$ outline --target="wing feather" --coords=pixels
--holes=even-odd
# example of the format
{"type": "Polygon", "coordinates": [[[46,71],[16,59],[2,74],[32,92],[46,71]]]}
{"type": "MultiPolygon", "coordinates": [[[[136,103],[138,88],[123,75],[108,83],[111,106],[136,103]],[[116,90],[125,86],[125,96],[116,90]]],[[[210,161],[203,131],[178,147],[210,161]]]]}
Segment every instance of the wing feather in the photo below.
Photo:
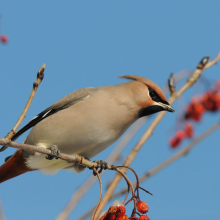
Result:
{"type": "Polygon", "coordinates": [[[38,123],[44,119],[57,112],[67,108],[86,98],[91,95],[97,91],[98,91],[98,88],[92,87],[86,87],[88,88],[84,88],[71,93],[61,99],[46,109],[36,116],[27,124],[23,127],[13,136],[12,141],[16,140],[17,138],[29,129],[34,126],[38,123]]]}

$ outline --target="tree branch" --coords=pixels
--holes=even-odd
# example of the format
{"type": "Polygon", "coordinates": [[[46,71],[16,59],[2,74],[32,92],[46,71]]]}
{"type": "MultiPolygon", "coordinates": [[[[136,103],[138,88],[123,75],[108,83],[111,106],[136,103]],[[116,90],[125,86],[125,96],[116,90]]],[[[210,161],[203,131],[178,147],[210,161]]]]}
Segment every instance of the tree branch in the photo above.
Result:
{"type": "MultiPolygon", "coordinates": [[[[142,182],[146,180],[172,163],[189,153],[193,147],[194,147],[200,142],[203,140],[213,132],[220,127],[220,119],[218,122],[213,125],[198,137],[190,142],[186,147],[169,158],[157,166],[147,172],[139,178],[140,182],[142,182]]],[[[125,188],[121,190],[112,195],[113,196],[109,199],[113,199],[117,197],[126,193],[126,188],[125,188]]],[[[135,185],[135,181],[131,184],[135,185]]]]}
{"type": "MultiPolygon", "coordinates": [[[[37,78],[35,82],[33,84],[33,88],[27,103],[24,109],[16,123],[12,129],[5,137],[5,139],[8,141],[6,142],[10,142],[12,137],[15,135],[16,131],[24,119],[28,110],[35,95],[38,88],[44,77],[45,64],[43,64],[41,68],[39,70],[37,74],[37,78]]],[[[0,153],[1,152],[8,148],[5,146],[4,146],[0,149],[0,153]]]]}
{"type": "Polygon", "coordinates": [[[91,218],[91,220],[94,220],[95,216],[96,213],[101,202],[102,194],[102,182],[98,171],[94,168],[95,169],[93,169],[96,174],[99,181],[100,187],[100,193],[99,200],[94,210],[93,214],[91,218]]]}
{"type": "MultiPolygon", "coordinates": [[[[217,62],[220,57],[220,51],[217,56],[214,60],[207,63],[202,62],[208,59],[208,57],[206,57],[201,61],[196,69],[189,78],[185,84],[178,92],[172,93],[172,94],[168,101],[172,105],[176,99],[180,96],[189,88],[194,84],[204,70],[213,65],[217,62]]],[[[152,134],[154,130],[166,113],[167,112],[160,112],[156,117],[152,123],[143,135],[125,160],[124,163],[125,166],[130,166],[130,165],[143,145],[146,141],[152,134]]],[[[103,209],[113,193],[116,187],[121,179],[121,176],[117,173],[115,177],[109,186],[106,193],[103,198],[102,203],[101,203],[97,212],[97,216],[99,216],[102,210],[103,209]]]]}
{"type": "MultiPolygon", "coordinates": [[[[9,144],[8,142],[8,139],[4,138],[0,138],[0,145],[9,146],[9,147],[18,148],[23,150],[27,150],[36,152],[41,153],[46,155],[50,155],[52,153],[51,150],[48,149],[35,146],[21,143],[13,142],[12,140],[9,144]]],[[[93,161],[88,160],[83,157],[76,154],[68,155],[69,154],[60,153],[60,159],[64,160],[70,163],[79,164],[88,168],[90,168],[94,166],[95,168],[99,165],[95,162],[91,162],[93,161]]],[[[111,169],[111,166],[108,166],[107,170],[108,169],[112,170],[111,169]]]]}

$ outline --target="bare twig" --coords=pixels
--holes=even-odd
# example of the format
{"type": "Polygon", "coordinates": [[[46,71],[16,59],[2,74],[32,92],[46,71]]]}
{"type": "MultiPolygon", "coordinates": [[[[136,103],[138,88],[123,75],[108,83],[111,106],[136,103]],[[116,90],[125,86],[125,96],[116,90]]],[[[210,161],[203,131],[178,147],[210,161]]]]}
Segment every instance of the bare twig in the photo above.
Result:
{"type": "MultiPolygon", "coordinates": [[[[33,99],[40,84],[44,77],[45,64],[43,64],[41,68],[39,70],[37,74],[37,78],[35,82],[33,84],[33,88],[27,103],[22,113],[16,123],[12,129],[5,137],[5,139],[8,141],[6,142],[10,142],[12,137],[13,137],[16,131],[24,119],[29,108],[33,99]]],[[[5,146],[4,146],[0,149],[0,153],[1,152],[8,148],[5,146]]]]}
{"type": "Polygon", "coordinates": [[[129,193],[130,188],[130,186],[132,191],[132,195],[133,197],[135,192],[132,185],[132,184],[128,178],[127,177],[122,170],[120,170],[115,166],[114,165],[115,170],[121,174],[125,179],[127,183],[128,187],[127,190],[127,192],[126,196],[122,202],[124,205],[125,203],[129,193]]]}
{"type": "MultiPolygon", "coordinates": [[[[213,132],[220,127],[220,121],[219,121],[213,125],[207,130],[198,137],[195,139],[183,149],[172,156],[157,166],[147,172],[142,176],[139,179],[140,182],[142,182],[146,180],[172,163],[189,153],[190,150],[194,147],[200,142],[208,136],[213,132]]],[[[126,193],[126,188],[125,188],[121,190],[112,195],[111,199],[113,199],[117,197],[126,193]]],[[[133,187],[136,183],[137,182],[133,182],[133,187]]]]}
{"type": "MultiPolygon", "coordinates": [[[[152,133],[158,124],[167,112],[160,112],[149,127],[143,135],[125,160],[124,163],[125,166],[129,166],[132,162],[143,145],[146,141],[152,134],[152,133]]],[[[168,101],[172,105],[176,99],[180,96],[189,88],[194,84],[203,71],[204,70],[213,65],[217,62],[220,57],[220,52],[214,60],[207,63],[202,67],[204,68],[198,68],[194,71],[185,84],[179,91],[172,94],[168,101]]],[[[113,193],[113,192],[121,179],[120,175],[116,175],[115,177],[109,186],[109,187],[106,193],[103,198],[102,203],[101,203],[97,212],[98,216],[110,198],[113,193]]],[[[207,57],[204,58],[207,59],[207,57]]]]}
{"type": "MultiPolygon", "coordinates": [[[[14,148],[18,148],[24,150],[28,150],[44,154],[49,155],[52,153],[51,150],[48,149],[35,146],[21,143],[13,142],[12,140],[9,144],[8,141],[6,138],[0,138],[0,145],[9,146],[14,148]]],[[[88,160],[83,157],[76,154],[68,155],[69,154],[60,153],[60,157],[59,158],[68,162],[71,163],[79,164],[86,167],[90,168],[94,166],[95,168],[99,165],[95,162],[91,162],[93,161],[88,160]]],[[[107,169],[111,169],[111,165],[110,167],[109,165],[107,169]]]]}
{"type": "Polygon", "coordinates": [[[102,194],[102,182],[100,176],[98,171],[97,173],[97,171],[95,168],[93,169],[96,174],[99,181],[100,187],[100,193],[99,200],[94,210],[93,214],[91,218],[91,220],[94,220],[97,210],[101,202],[102,194]]]}
{"type": "MultiPolygon", "coordinates": [[[[135,191],[131,182],[124,172],[122,171],[125,169],[121,170],[116,167],[117,166],[112,166],[117,172],[121,174],[121,177],[122,175],[131,189],[132,193],[132,197],[131,200],[133,200],[134,204],[134,211],[136,211],[136,202],[135,191]]],[[[127,197],[127,195],[123,202],[123,204],[124,204],[127,197]]]]}

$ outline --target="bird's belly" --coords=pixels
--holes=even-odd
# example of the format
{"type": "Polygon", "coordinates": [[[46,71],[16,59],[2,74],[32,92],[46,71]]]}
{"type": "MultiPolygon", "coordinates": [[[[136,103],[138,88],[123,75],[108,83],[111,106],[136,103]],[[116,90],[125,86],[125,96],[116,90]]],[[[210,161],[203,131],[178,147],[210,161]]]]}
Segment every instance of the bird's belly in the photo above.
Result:
{"type": "MultiPolygon", "coordinates": [[[[92,130],[85,129],[83,133],[81,129],[81,134],[85,138],[79,137],[78,132],[73,132],[70,134],[62,133],[56,139],[52,141],[49,137],[45,137],[45,139],[42,139],[41,142],[36,144],[37,146],[46,148],[56,144],[62,153],[71,154],[75,153],[86,157],[91,158],[98,154],[117,140],[121,135],[115,133],[114,131],[101,129],[103,130],[99,132],[93,128],[92,130]],[[62,143],[61,138],[66,135],[70,138],[65,142],[65,147],[62,143]]],[[[47,160],[45,156],[39,153],[35,153],[27,158],[27,166],[33,169],[37,169],[47,174],[54,174],[63,169],[72,169],[77,172],[83,171],[78,165],[73,165],[65,161],[59,159],[47,160]]],[[[67,133],[70,131],[66,131],[67,133]]]]}
{"type": "Polygon", "coordinates": [[[69,136],[68,134],[69,139],[65,142],[65,146],[62,145],[62,142],[57,141],[56,145],[60,147],[58,147],[63,153],[70,154],[74,154],[74,153],[91,158],[93,157],[102,151],[116,141],[121,135],[112,130],[107,130],[99,128],[94,128],[94,125],[92,130],[90,129],[84,128],[84,132],[81,131],[79,135],[77,131],[75,132],[73,131],[69,136]]]}
{"type": "Polygon", "coordinates": [[[47,148],[53,145],[57,145],[57,146],[62,153],[70,154],[74,154],[74,153],[91,158],[106,148],[110,145],[121,136],[122,133],[109,129],[105,129],[102,127],[93,125],[92,127],[88,126],[87,127],[79,126],[72,130],[66,129],[65,125],[63,128],[59,130],[59,133],[54,136],[53,132],[49,129],[41,130],[36,132],[36,128],[33,134],[37,133],[39,135],[36,137],[30,133],[30,137],[27,138],[26,143],[43,147],[47,148]]]}

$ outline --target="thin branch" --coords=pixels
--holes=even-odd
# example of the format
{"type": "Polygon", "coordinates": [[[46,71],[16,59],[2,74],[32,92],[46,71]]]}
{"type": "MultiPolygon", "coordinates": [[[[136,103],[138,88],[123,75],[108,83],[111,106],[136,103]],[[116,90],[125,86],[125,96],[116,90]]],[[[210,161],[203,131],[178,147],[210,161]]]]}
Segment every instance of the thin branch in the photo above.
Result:
{"type": "MultiPolygon", "coordinates": [[[[125,160],[123,165],[127,166],[131,166],[130,165],[136,156],[139,151],[146,141],[152,134],[154,130],[166,113],[167,112],[160,112],[156,117],[152,123],[143,135],[125,160]]],[[[192,74],[187,81],[185,85],[177,92],[172,94],[168,101],[172,105],[176,99],[180,96],[189,88],[194,84],[203,71],[204,70],[213,65],[217,62],[220,57],[220,51],[219,53],[215,59],[206,64],[201,68],[199,69],[197,68],[192,74]]],[[[97,212],[98,216],[107,203],[121,179],[121,176],[117,175],[115,177],[109,186],[106,193],[103,198],[102,203],[101,203],[97,212]]]]}
{"type": "MultiPolygon", "coordinates": [[[[115,170],[123,176],[127,183],[129,187],[127,191],[128,192],[129,192],[129,188],[131,188],[132,193],[132,197],[136,196],[135,195],[135,191],[132,184],[129,179],[128,179],[126,175],[123,171],[124,169],[119,170],[121,169],[119,169],[115,166],[114,165],[115,170]]],[[[128,193],[122,203],[124,204],[126,201],[127,197],[128,193]]]]}
{"type": "MultiPolygon", "coordinates": [[[[9,142],[10,142],[12,137],[15,135],[16,131],[24,119],[28,110],[35,95],[38,88],[44,77],[45,64],[43,64],[41,68],[39,70],[37,74],[37,78],[36,80],[33,84],[33,88],[27,103],[24,109],[16,123],[12,129],[5,137],[8,141],[9,142]]],[[[0,149],[0,153],[1,152],[8,148],[5,146],[4,146],[0,149]]]]}
{"type": "MultiPolygon", "coordinates": [[[[192,149],[194,147],[217,129],[220,127],[220,121],[219,121],[213,125],[207,130],[198,137],[189,143],[186,147],[169,158],[163,162],[147,172],[139,178],[139,181],[142,182],[146,180],[172,163],[189,153],[192,149]]],[[[112,195],[113,196],[109,199],[113,199],[117,197],[126,193],[126,188],[125,188],[121,190],[112,195]]],[[[137,184],[135,183],[137,182],[133,182],[133,185],[137,184]]]]}
{"type": "MultiPolygon", "coordinates": [[[[8,139],[4,138],[0,138],[0,145],[9,146],[15,148],[19,148],[19,149],[32,151],[48,155],[51,155],[51,150],[44,148],[39,147],[31,145],[20,143],[15,142],[11,141],[12,142],[8,143],[8,139]]],[[[93,161],[88,160],[83,157],[76,154],[68,155],[69,154],[60,153],[60,155],[59,159],[65,160],[66,161],[70,163],[79,164],[88,168],[96,167],[99,165],[95,162],[91,162],[93,161]]],[[[106,168],[111,170],[111,166],[109,166],[106,168]]]]}
{"type": "MultiPolygon", "coordinates": [[[[124,172],[125,169],[119,169],[115,167],[117,166],[112,166],[117,172],[121,174],[122,178],[123,176],[124,178],[131,189],[132,193],[132,197],[131,200],[128,201],[130,201],[133,200],[134,204],[134,211],[136,211],[136,202],[135,191],[131,182],[124,172]]],[[[127,197],[127,195],[123,202],[123,205],[125,201],[127,197]]]]}
{"type": "Polygon", "coordinates": [[[94,220],[96,213],[101,202],[102,194],[102,183],[99,172],[94,168],[95,169],[93,169],[96,174],[99,181],[100,187],[100,193],[99,200],[94,210],[93,215],[92,214],[91,220],[94,220]]]}

